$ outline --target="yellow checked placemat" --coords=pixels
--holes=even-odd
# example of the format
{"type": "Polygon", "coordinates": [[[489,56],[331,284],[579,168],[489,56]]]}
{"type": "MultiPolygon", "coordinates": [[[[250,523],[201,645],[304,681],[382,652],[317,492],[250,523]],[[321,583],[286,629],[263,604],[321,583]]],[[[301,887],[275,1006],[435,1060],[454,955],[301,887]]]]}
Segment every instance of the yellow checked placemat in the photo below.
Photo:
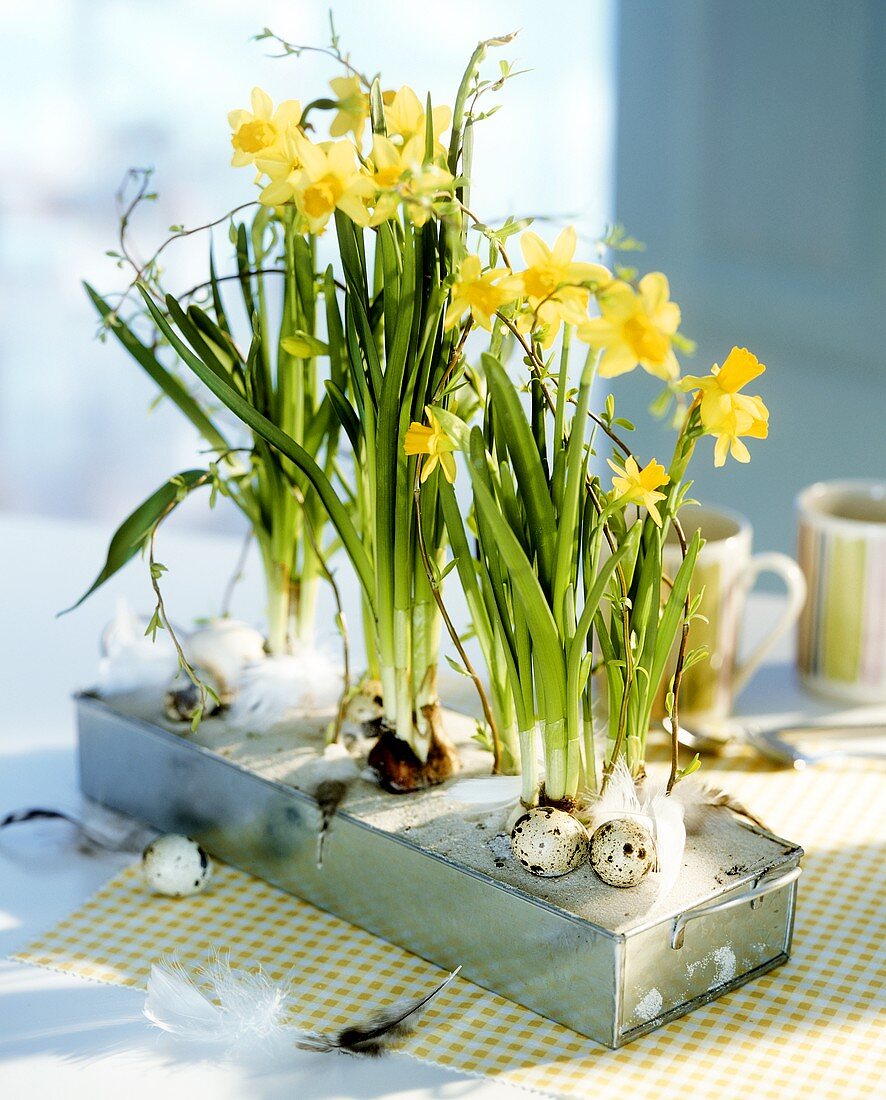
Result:
{"type": "MultiPolygon", "coordinates": [[[[611,1051],[459,978],[434,1002],[403,1050],[419,1059],[558,1096],[603,1099],[640,1095],[646,1100],[682,1100],[686,1097],[831,1098],[881,1097],[886,1074],[886,979],[883,948],[886,916],[886,811],[886,770],[835,766],[799,773],[733,770],[707,773],[758,812],[773,830],[806,846],[793,955],[788,964],[618,1051],[611,1051]]],[[[109,983],[144,987],[151,963],[173,954],[190,969],[204,962],[213,951],[229,952],[234,966],[260,966],[276,981],[298,972],[301,999],[292,1022],[307,1029],[332,1030],[352,1020],[371,1002],[381,1005],[431,986],[442,977],[440,969],[241,872],[221,866],[208,892],[189,899],[169,900],[148,894],[135,867],[118,875],[81,908],[15,956],[20,960],[109,983]]]]}

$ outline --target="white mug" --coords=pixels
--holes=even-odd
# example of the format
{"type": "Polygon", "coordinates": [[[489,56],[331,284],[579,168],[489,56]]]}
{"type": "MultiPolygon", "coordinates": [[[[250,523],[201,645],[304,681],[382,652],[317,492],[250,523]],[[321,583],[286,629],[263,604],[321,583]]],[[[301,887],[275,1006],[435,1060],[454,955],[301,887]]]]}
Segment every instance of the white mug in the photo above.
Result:
{"type": "MultiPolygon", "coordinates": [[[[680,716],[688,722],[713,724],[731,715],[734,699],[776,643],[796,623],[806,599],[806,586],[801,569],[790,556],[775,552],[752,554],[752,526],[744,516],[719,508],[691,505],[680,511],[681,522],[688,538],[698,528],[705,541],[698,558],[690,590],[693,595],[703,590],[699,612],[708,621],[696,620],[690,627],[689,647],[707,646],[708,657],[686,670],[681,683],[680,716]],[[786,588],[786,603],[777,621],[743,660],[738,653],[746,596],[761,574],[768,572],[781,576],[786,588]]],[[[664,549],[663,562],[667,575],[673,577],[681,563],[681,552],[674,531],[670,532],[664,549]]],[[[657,710],[664,711],[663,701],[674,670],[674,657],[661,689],[657,710]]]]}
{"type": "Polygon", "coordinates": [[[866,703],[886,702],[886,480],[856,480],[814,484],[797,497],[798,527],[798,558],[809,585],[810,599],[799,625],[798,666],[805,685],[818,693],[849,702],[866,703]]]}

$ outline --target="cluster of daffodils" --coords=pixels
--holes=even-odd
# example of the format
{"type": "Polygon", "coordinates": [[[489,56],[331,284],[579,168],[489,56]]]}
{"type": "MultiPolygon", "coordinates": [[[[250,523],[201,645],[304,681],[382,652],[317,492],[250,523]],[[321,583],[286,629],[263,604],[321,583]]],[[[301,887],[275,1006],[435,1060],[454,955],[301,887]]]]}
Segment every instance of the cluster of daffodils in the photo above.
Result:
{"type": "MultiPolygon", "coordinates": [[[[525,267],[484,266],[478,254],[465,254],[451,283],[444,327],[448,331],[466,320],[490,332],[498,317],[532,339],[543,352],[553,345],[565,324],[599,356],[596,371],[601,378],[614,378],[639,367],[677,389],[694,392],[701,430],[715,437],[715,466],[723,466],[728,454],[741,463],[751,459],[742,437],[766,438],[769,414],[761,398],[744,395],[739,390],[766,369],[747,349],[734,348],[721,368],[715,364],[710,377],[681,377],[674,346],[681,319],[680,307],[671,300],[667,276],[651,271],[634,284],[616,276],[602,264],[576,261],[577,234],[568,226],[549,247],[534,231],[524,231],[519,242],[525,267]]],[[[446,166],[446,149],[441,139],[452,121],[448,106],[432,108],[430,121],[416,92],[407,86],[381,93],[386,134],[372,133],[370,147],[364,149],[371,98],[360,77],[353,75],[330,80],[335,110],[327,141],[312,141],[307,113],[296,99],[277,105],[260,88],[253,89],[251,108],[229,113],[234,166],[254,166],[261,186],[260,202],[277,209],[294,207],[301,231],[321,235],[337,209],[361,227],[375,227],[403,213],[417,228],[450,209],[455,179],[446,166]]],[[[642,470],[632,456],[615,466],[611,500],[644,505],[656,523],[662,525],[656,504],[669,480],[665,468],[653,458],[642,470]]],[[[408,455],[428,455],[422,477],[427,477],[439,463],[449,481],[456,476],[451,444],[431,413],[429,426],[413,423],[406,444],[408,455]]]]}
{"type": "MultiPolygon", "coordinates": [[[[643,275],[635,285],[615,276],[601,264],[577,262],[574,258],[578,239],[573,228],[564,229],[550,247],[533,231],[524,231],[519,242],[526,267],[518,271],[508,266],[484,267],[478,255],[465,256],[453,284],[444,326],[451,328],[469,320],[490,332],[497,319],[521,333],[529,333],[542,352],[551,347],[563,325],[573,326],[576,336],[598,355],[596,373],[603,378],[612,378],[640,368],[678,390],[696,393],[689,414],[696,412],[698,429],[716,438],[714,462],[720,468],[730,453],[738,462],[747,463],[751,456],[741,437],[767,438],[768,410],[760,397],[742,394],[740,389],[767,369],[745,348],[733,348],[721,369],[716,363],[709,377],[681,377],[674,346],[681,319],[680,307],[670,299],[668,278],[658,271],[643,275]],[[588,316],[592,302],[596,304],[598,316],[588,316]]],[[[667,469],[653,458],[642,470],[633,456],[627,456],[623,466],[608,462],[614,471],[611,501],[643,505],[659,527],[662,521],[656,503],[666,498],[660,490],[670,481],[667,469]]],[[[439,431],[430,432],[427,454],[434,455],[440,449],[439,431]]]]}
{"type": "Polygon", "coordinates": [[[251,110],[233,110],[229,115],[234,166],[254,166],[262,204],[276,208],[294,207],[299,217],[299,230],[315,235],[322,234],[337,209],[359,226],[374,227],[397,216],[401,207],[413,225],[423,226],[443,201],[451,200],[454,178],[445,166],[446,151],[440,139],[451,123],[449,107],[432,108],[430,121],[415,92],[407,86],[382,95],[386,134],[373,133],[370,149],[363,150],[364,133],[370,110],[370,97],[357,76],[331,80],[336,112],[329,129],[330,140],[313,141],[308,113],[297,100],[287,100],[275,107],[269,95],[257,87],[252,92],[251,110]]]}
{"type": "MultiPolygon", "coordinates": [[[[203,435],[218,462],[174,478],[124,522],[100,582],[129,558],[153,515],[153,532],[185,491],[220,479],[252,525],[267,574],[269,649],[283,654],[312,635],[316,586],[334,552],[347,554],[361,592],[368,679],[380,685],[382,705],[367,763],[387,790],[406,791],[441,782],[458,767],[437,693],[440,634],[444,623],[483,701],[485,734],[496,771],[522,771],[522,802],[572,806],[583,792],[600,790],[621,758],[639,778],[656,692],[668,680],[672,729],[678,729],[677,700],[694,603],[689,589],[702,536],[685,536],[679,522],[688,463],[701,436],[715,437],[714,465],[751,457],[744,440],[768,435],[768,412],[761,399],[742,390],[765,369],[749,351],[737,347],[705,377],[680,377],[681,313],[662,272],[644,274],[577,258],[578,233],[565,227],[552,243],[515,221],[492,229],[475,216],[468,201],[474,126],[495,111],[476,104],[516,74],[505,61],[491,80],[481,72],[488,52],[512,40],[508,35],[477,44],[450,107],[433,105],[407,86],[387,91],[359,74],[336,46],[324,51],[344,67],[324,98],[278,102],[256,87],[249,108],[229,113],[233,166],[252,169],[259,196],[251,223],[232,224],[236,275],[216,277],[177,297],[135,273],[158,347],[199,378],[211,400],[197,401],[119,319],[114,333],[203,435]],[[678,403],[676,446],[670,462],[639,460],[622,436],[633,427],[614,415],[614,397],[595,413],[596,379],[614,379],[641,367],[678,403]],[[443,581],[456,573],[486,668],[485,690],[444,608],[443,581]],[[252,436],[249,477],[235,457],[240,449],[214,403],[220,402],[252,436]],[[672,524],[683,548],[683,562],[663,586],[662,545],[672,524]],[[597,692],[606,695],[606,750],[594,748],[597,692]],[[240,293],[249,324],[229,323],[228,297],[240,293]],[[318,271],[316,239],[326,232],[335,255],[318,271]],[[470,477],[471,507],[454,487],[459,461],[470,477]],[[587,350],[578,373],[569,357],[577,341],[587,350]],[[591,461],[612,443],[608,472],[591,461]],[[506,355],[519,344],[521,366],[507,367],[506,355]],[[544,751],[544,786],[537,768],[539,741],[544,751]]],[[[103,318],[119,311],[93,296],[103,318]]],[[[678,778],[674,741],[670,785],[678,778]]]]}
{"type": "Polygon", "coordinates": [[[768,434],[769,411],[760,397],[741,394],[742,388],[765,371],[765,367],[748,349],[734,347],[721,367],[714,363],[711,375],[706,377],[686,376],[681,383],[681,388],[695,392],[695,402],[705,431],[716,437],[715,466],[722,467],[729,452],[738,462],[747,463],[750,459],[749,451],[741,440],[742,436],[764,439],[768,434]]]}

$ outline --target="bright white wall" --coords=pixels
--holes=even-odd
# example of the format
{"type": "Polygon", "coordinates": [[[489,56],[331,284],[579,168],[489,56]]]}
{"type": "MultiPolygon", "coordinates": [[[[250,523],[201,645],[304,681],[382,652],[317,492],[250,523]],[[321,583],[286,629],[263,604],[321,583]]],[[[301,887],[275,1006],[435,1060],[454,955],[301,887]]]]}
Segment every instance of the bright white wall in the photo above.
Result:
{"type": "MultiPolygon", "coordinates": [[[[1,2],[0,68],[4,73],[0,105],[7,135],[0,179],[0,508],[117,519],[169,475],[194,461],[193,435],[171,409],[147,411],[155,393],[118,346],[94,342],[95,320],[78,282],[85,277],[105,291],[119,285],[121,274],[103,252],[115,246],[114,192],[128,166],[154,164],[161,202],[143,218],[138,234],[149,254],[172,223],[199,224],[252,196],[249,171],[230,169],[226,111],[246,103],[253,83],[263,84],[275,97],[314,98],[337,68],[314,57],[270,61],[267,44],[247,41],[266,24],[295,42],[327,42],[326,4],[292,0],[251,3],[214,0],[45,0],[39,6],[1,2]]],[[[450,102],[475,41],[522,27],[518,41],[500,53],[534,70],[509,84],[501,111],[478,131],[472,204],[488,218],[513,213],[570,214],[592,240],[610,217],[612,195],[614,0],[560,0],[554,3],[454,0],[432,5],[410,0],[342,0],[335,4],[337,29],[361,67],[381,70],[386,84],[430,90],[436,102],[450,102]]],[[[182,287],[201,280],[205,254],[202,244],[175,269],[182,287]]],[[[206,521],[199,505],[184,520],[206,521]]]]}

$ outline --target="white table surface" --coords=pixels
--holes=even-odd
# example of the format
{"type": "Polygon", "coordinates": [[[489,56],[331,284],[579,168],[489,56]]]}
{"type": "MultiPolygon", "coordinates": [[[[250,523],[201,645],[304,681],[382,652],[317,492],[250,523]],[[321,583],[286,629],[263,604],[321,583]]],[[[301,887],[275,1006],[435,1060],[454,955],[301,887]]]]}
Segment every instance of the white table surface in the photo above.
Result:
{"type": "MultiPolygon", "coordinates": [[[[156,1099],[177,1100],[284,1097],[288,1100],[391,1097],[409,1100],[456,1097],[477,1100],[525,1096],[523,1090],[468,1078],[397,1054],[375,1061],[294,1052],[285,1065],[255,1067],[195,1052],[153,1029],[142,1016],[143,992],[90,983],[4,958],[80,905],[132,857],[108,853],[84,855],[76,849],[72,830],[64,823],[48,822],[11,827],[0,833],[0,1098],[11,1100],[27,1097],[156,1099]]],[[[3,629],[0,725],[0,813],[31,806],[78,808],[71,691],[94,679],[99,632],[122,594],[139,610],[151,609],[146,566],[137,559],[81,609],[59,620],[54,614],[79,596],[102,562],[110,530],[94,524],[0,514],[0,623],[3,629]]],[[[171,568],[164,587],[171,614],[181,621],[214,611],[221,577],[228,577],[238,555],[238,539],[170,532],[162,533],[157,557],[171,568]]],[[[259,606],[260,581],[253,569],[238,590],[233,613],[259,606]]],[[[748,608],[751,634],[773,613],[771,597],[755,597],[748,608]]],[[[785,642],[775,654],[783,659],[790,648],[785,642]]]]}

